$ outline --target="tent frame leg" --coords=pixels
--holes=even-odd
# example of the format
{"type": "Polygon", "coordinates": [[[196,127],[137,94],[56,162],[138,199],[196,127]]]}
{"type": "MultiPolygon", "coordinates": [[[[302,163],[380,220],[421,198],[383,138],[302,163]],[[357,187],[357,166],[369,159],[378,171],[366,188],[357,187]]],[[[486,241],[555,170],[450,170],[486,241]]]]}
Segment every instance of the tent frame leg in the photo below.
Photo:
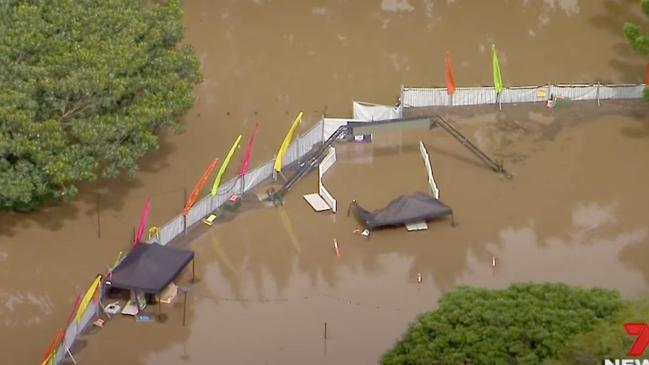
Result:
{"type": "Polygon", "coordinates": [[[192,261],[192,283],[196,282],[195,281],[195,258],[193,258],[192,261]]]}
{"type": "Polygon", "coordinates": [[[76,360],[72,354],[69,348],[66,347],[66,351],[67,353],[70,357],[75,365],[77,365],[77,361],[76,360]]]}

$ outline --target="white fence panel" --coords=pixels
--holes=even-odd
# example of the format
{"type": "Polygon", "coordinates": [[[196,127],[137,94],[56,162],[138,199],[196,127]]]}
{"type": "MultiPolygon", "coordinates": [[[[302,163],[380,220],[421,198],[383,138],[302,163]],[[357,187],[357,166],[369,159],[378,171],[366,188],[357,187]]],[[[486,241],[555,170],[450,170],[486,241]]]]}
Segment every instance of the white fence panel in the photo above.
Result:
{"type": "Polygon", "coordinates": [[[210,200],[209,196],[205,196],[197,202],[190,210],[186,218],[186,223],[188,227],[202,220],[206,216],[210,213],[210,200]]]}
{"type": "Polygon", "coordinates": [[[160,244],[165,245],[167,244],[180,234],[184,232],[183,214],[180,214],[172,219],[167,223],[161,227],[160,232],[160,244]]]}
{"type": "Polygon", "coordinates": [[[420,153],[425,165],[427,174],[427,179],[431,189],[432,193],[436,199],[439,199],[439,190],[434,179],[432,171],[432,166],[431,166],[429,154],[425,146],[421,140],[420,143],[420,153]]]}
{"type": "Polygon", "coordinates": [[[514,103],[537,102],[542,102],[546,101],[548,97],[547,88],[546,86],[541,87],[529,86],[525,86],[521,87],[515,87],[504,89],[500,97],[501,98],[500,102],[504,104],[505,103],[514,103]]]}
{"type": "Polygon", "coordinates": [[[599,95],[600,99],[635,99],[643,97],[643,91],[646,85],[643,84],[639,85],[622,85],[600,86],[600,91],[599,95]]]}
{"type": "Polygon", "coordinates": [[[249,172],[249,173],[245,175],[244,182],[244,191],[246,192],[252,189],[266,179],[272,176],[273,173],[274,161],[271,160],[249,172]]]}
{"type": "Polygon", "coordinates": [[[353,101],[353,115],[354,119],[364,120],[369,121],[376,121],[385,120],[396,119],[400,118],[400,112],[398,107],[363,102],[353,101]]]}
{"type": "Polygon", "coordinates": [[[331,168],[336,161],[336,152],[334,148],[330,146],[327,156],[323,159],[318,168],[319,176],[319,193],[320,195],[330,207],[334,213],[336,213],[337,207],[337,201],[332,195],[324,186],[322,180],[324,175],[330,167],[331,168]]]}
{"type": "Polygon", "coordinates": [[[566,98],[577,101],[580,100],[597,100],[597,86],[593,85],[553,85],[552,92],[555,96],[560,97],[566,98]]]}
{"type": "Polygon", "coordinates": [[[351,119],[333,118],[325,118],[323,121],[323,141],[327,139],[340,127],[346,125],[349,121],[359,122],[363,122],[360,120],[351,119]]]}
{"type": "Polygon", "coordinates": [[[401,103],[405,107],[441,106],[445,105],[449,105],[449,98],[446,88],[404,88],[401,103]]]}
{"type": "Polygon", "coordinates": [[[453,106],[467,105],[496,104],[496,93],[494,87],[483,87],[481,88],[457,88],[455,93],[453,95],[453,106]]]}

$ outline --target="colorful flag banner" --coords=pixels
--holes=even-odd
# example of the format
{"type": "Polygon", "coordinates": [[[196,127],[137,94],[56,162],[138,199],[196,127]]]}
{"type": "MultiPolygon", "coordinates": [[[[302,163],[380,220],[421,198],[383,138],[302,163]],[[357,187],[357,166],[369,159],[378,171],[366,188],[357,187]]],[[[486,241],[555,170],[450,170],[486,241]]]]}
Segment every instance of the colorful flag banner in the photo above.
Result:
{"type": "Polygon", "coordinates": [[[210,164],[204,172],[196,184],[184,206],[183,213],[186,217],[197,199],[200,192],[207,181],[209,177],[218,165],[220,159],[215,158],[210,164]]]}
{"type": "Polygon", "coordinates": [[[74,304],[67,318],[66,323],[66,327],[70,325],[70,324],[74,318],[77,312],[82,298],[81,294],[80,295],[79,293],[75,299],[74,304]]]}
{"type": "Polygon", "coordinates": [[[137,245],[140,242],[145,230],[147,224],[151,206],[150,197],[148,195],[145,204],[136,232],[134,239],[133,246],[137,245]]]}
{"type": "Polygon", "coordinates": [[[80,303],[76,316],[76,320],[77,322],[81,319],[84,314],[86,309],[90,302],[95,296],[96,291],[98,290],[102,279],[102,275],[97,275],[96,279],[95,279],[91,285],[85,293],[80,303]]]}
{"type": "Polygon", "coordinates": [[[41,365],[55,365],[55,360],[57,352],[59,345],[63,338],[64,334],[63,330],[59,329],[55,337],[50,344],[47,351],[44,356],[41,362],[41,365]]]}
{"type": "Polygon", "coordinates": [[[293,123],[286,136],[277,154],[274,166],[274,171],[281,172],[283,165],[283,160],[287,152],[291,142],[298,127],[302,119],[303,113],[301,111],[293,123]]]}
{"type": "Polygon", "coordinates": [[[253,149],[254,140],[260,126],[260,122],[256,122],[255,128],[251,137],[248,142],[241,168],[240,167],[239,176],[241,177],[245,175],[249,170],[251,157],[253,149]]]}
{"type": "Polygon", "coordinates": [[[447,50],[445,58],[446,68],[446,78],[447,92],[450,96],[451,95],[456,91],[456,86],[455,82],[453,69],[449,52],[447,50]]]}
{"type": "Polygon", "coordinates": [[[492,44],[492,60],[493,76],[494,86],[497,93],[501,93],[504,89],[503,84],[501,72],[499,62],[495,44],[492,44]]]}
{"type": "Polygon", "coordinates": [[[218,172],[216,177],[211,191],[211,195],[214,196],[217,194],[221,181],[222,177],[230,163],[231,160],[237,148],[239,148],[242,137],[242,135],[239,135],[232,146],[218,172]]]}

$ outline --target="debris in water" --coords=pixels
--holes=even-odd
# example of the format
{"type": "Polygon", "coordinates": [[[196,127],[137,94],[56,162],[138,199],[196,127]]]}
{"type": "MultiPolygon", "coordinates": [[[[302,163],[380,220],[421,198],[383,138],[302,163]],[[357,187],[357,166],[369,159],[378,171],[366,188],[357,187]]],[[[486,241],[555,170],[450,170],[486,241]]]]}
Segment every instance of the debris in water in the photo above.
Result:
{"type": "Polygon", "coordinates": [[[96,320],[93,323],[93,325],[98,326],[96,327],[102,328],[104,327],[105,321],[102,319],[100,318],[96,320]]]}
{"type": "Polygon", "coordinates": [[[334,237],[333,241],[336,254],[337,257],[341,257],[341,256],[338,243],[336,239],[334,237]]]}
{"type": "Polygon", "coordinates": [[[361,235],[366,238],[369,238],[370,232],[368,229],[365,229],[362,233],[361,235]]]}
{"type": "Polygon", "coordinates": [[[496,257],[494,256],[492,256],[492,267],[495,268],[496,266],[496,257]]]}
{"type": "Polygon", "coordinates": [[[422,283],[422,277],[421,273],[418,273],[417,276],[417,283],[420,284],[422,283]]]}

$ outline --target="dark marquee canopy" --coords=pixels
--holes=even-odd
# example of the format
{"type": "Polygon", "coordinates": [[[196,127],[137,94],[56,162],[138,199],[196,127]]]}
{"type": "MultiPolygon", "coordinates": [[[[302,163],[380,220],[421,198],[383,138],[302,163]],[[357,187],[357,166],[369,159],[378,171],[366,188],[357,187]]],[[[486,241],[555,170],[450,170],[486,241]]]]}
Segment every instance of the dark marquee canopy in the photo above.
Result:
{"type": "Polygon", "coordinates": [[[392,201],[384,208],[371,212],[363,208],[354,200],[350,206],[355,215],[366,227],[370,229],[387,226],[403,225],[416,222],[425,221],[432,219],[445,217],[453,214],[452,209],[430,195],[420,192],[410,195],[402,195],[392,201]]]}
{"type": "Polygon", "coordinates": [[[181,271],[194,257],[194,252],[157,244],[150,244],[140,243],[132,250],[112,272],[109,281],[111,287],[139,291],[146,293],[155,294],[160,292],[176,278],[181,271]]]}

